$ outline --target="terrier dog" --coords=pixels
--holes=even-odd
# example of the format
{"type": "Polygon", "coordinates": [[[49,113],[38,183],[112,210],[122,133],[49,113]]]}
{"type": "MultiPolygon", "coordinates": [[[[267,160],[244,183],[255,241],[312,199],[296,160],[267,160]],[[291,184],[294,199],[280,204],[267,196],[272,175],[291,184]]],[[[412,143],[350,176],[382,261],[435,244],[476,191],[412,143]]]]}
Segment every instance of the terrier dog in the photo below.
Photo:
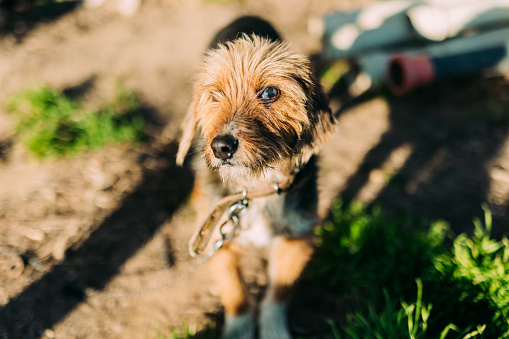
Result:
{"type": "Polygon", "coordinates": [[[235,21],[217,34],[205,56],[202,68],[197,80],[193,99],[183,123],[183,132],[176,161],[182,165],[197,130],[201,130],[204,143],[203,156],[197,164],[196,182],[192,195],[192,201],[197,197],[202,202],[199,211],[209,212],[210,206],[223,196],[242,191],[248,203],[247,211],[238,220],[240,225],[231,241],[226,242],[209,260],[212,275],[218,287],[225,312],[224,338],[253,338],[255,331],[254,309],[244,285],[238,265],[238,256],[242,254],[242,247],[250,244],[268,249],[269,264],[268,268],[269,284],[259,311],[259,336],[263,339],[280,339],[291,338],[286,319],[286,308],[292,287],[305,267],[313,252],[311,233],[317,221],[316,155],[334,131],[334,119],[328,105],[328,100],[313,73],[309,60],[304,56],[292,52],[268,22],[255,17],[244,17],[235,21]],[[249,199],[249,192],[264,190],[273,193],[249,199]]]}

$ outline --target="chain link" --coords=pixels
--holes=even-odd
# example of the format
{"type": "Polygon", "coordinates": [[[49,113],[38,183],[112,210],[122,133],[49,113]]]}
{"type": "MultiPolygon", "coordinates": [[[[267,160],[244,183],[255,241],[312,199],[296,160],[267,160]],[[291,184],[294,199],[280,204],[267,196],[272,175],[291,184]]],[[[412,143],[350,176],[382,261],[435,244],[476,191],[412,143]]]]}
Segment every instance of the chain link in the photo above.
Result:
{"type": "MultiPolygon", "coordinates": [[[[221,247],[226,240],[228,242],[233,239],[240,223],[240,217],[246,213],[248,206],[248,202],[247,198],[237,202],[231,205],[229,211],[228,215],[228,219],[220,226],[219,230],[222,238],[221,240],[221,247]],[[229,234],[225,233],[224,226],[232,221],[233,227],[229,234]]],[[[217,241],[215,245],[213,248],[216,248],[217,241]]]]}

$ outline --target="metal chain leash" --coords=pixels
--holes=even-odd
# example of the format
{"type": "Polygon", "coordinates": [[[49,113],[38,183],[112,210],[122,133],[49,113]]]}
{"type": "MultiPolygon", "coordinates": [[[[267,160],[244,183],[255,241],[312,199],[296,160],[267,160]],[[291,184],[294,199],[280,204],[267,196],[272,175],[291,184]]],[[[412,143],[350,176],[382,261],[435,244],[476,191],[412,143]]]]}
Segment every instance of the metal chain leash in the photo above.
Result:
{"type": "Polygon", "coordinates": [[[229,209],[228,215],[228,219],[219,227],[219,231],[222,238],[215,243],[211,250],[215,251],[222,247],[223,243],[226,242],[232,241],[235,235],[240,224],[240,219],[247,211],[248,205],[248,201],[246,198],[231,205],[229,209]],[[230,221],[232,224],[232,228],[228,235],[227,231],[224,228],[230,221]]]}
{"type": "Polygon", "coordinates": [[[189,244],[189,253],[194,257],[202,254],[206,254],[208,245],[213,235],[217,225],[219,223],[227,209],[229,209],[229,214],[226,222],[219,227],[222,229],[226,223],[233,222],[234,228],[229,237],[224,230],[220,232],[223,238],[223,241],[235,235],[238,224],[238,219],[244,214],[247,209],[249,200],[268,196],[274,194],[280,194],[290,188],[294,179],[294,175],[283,181],[261,189],[248,191],[245,187],[243,191],[226,196],[219,200],[212,211],[201,226],[190,239],[189,244]]]}

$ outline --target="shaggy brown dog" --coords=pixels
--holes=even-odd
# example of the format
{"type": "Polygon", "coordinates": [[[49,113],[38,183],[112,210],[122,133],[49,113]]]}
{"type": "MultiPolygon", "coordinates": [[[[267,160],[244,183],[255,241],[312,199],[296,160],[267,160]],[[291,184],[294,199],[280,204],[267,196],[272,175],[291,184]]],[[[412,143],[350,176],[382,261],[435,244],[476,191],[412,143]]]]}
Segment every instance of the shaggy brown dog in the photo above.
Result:
{"type": "Polygon", "coordinates": [[[304,56],[291,52],[287,44],[282,43],[272,27],[261,19],[246,17],[238,20],[219,33],[206,54],[196,85],[193,101],[184,122],[183,134],[176,162],[181,164],[192,142],[195,132],[199,128],[204,139],[203,158],[197,165],[197,181],[192,195],[200,201],[199,213],[208,213],[215,202],[223,196],[238,192],[272,191],[267,196],[249,199],[246,212],[240,219],[240,225],[231,241],[225,243],[209,260],[212,275],[217,284],[225,310],[225,323],[224,336],[228,338],[253,338],[255,326],[253,306],[242,282],[237,260],[243,246],[252,245],[268,248],[270,283],[259,313],[259,334],[262,339],[279,339],[290,338],[285,312],[290,290],[300,275],[313,252],[309,237],[317,220],[317,199],[315,155],[329,138],[334,131],[334,119],[329,109],[327,99],[313,74],[309,60],[304,56]]]}

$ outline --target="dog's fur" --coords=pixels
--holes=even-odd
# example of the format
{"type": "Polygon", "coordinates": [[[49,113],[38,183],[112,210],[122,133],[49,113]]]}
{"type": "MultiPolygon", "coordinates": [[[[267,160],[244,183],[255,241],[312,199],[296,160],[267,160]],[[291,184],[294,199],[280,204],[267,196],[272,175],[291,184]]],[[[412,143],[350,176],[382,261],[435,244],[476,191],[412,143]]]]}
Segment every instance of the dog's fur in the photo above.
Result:
{"type": "Polygon", "coordinates": [[[312,72],[310,63],[306,57],[290,51],[288,45],[282,42],[270,24],[258,18],[246,17],[233,22],[216,36],[204,58],[203,66],[197,80],[193,99],[184,121],[182,137],[176,161],[181,164],[190,147],[196,130],[200,129],[204,140],[203,160],[198,163],[196,184],[193,193],[193,200],[200,200],[199,214],[206,215],[213,204],[225,194],[241,191],[245,188],[252,190],[269,187],[288,178],[294,178],[291,187],[286,191],[263,198],[252,199],[246,214],[240,219],[241,227],[235,239],[216,252],[209,261],[213,277],[217,284],[225,310],[225,325],[224,336],[228,338],[254,338],[253,306],[242,282],[237,260],[242,245],[252,244],[269,248],[269,284],[266,296],[260,308],[259,331],[261,339],[279,339],[290,338],[285,316],[285,308],[292,287],[304,268],[313,252],[309,236],[317,220],[316,154],[334,131],[334,119],[329,109],[327,99],[312,72]],[[214,143],[217,137],[232,141],[232,151],[220,156],[214,143]],[[274,101],[265,99],[261,93],[270,86],[279,96],[274,101]]]}

